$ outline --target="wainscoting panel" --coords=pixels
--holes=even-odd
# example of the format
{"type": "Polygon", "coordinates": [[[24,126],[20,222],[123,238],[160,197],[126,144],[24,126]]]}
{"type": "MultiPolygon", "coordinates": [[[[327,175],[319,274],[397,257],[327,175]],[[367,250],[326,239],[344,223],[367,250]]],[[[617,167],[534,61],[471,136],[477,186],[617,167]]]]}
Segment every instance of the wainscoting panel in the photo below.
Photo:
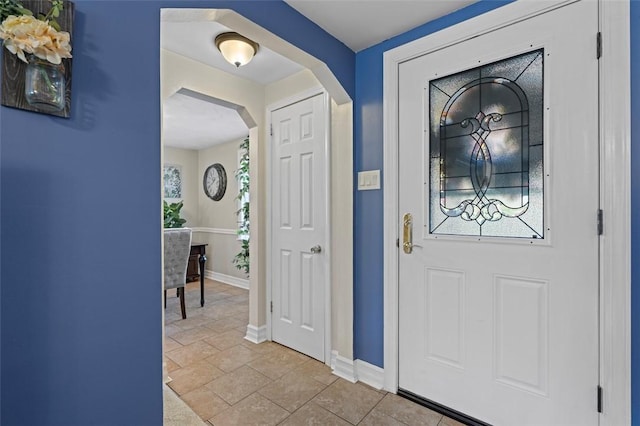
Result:
{"type": "Polygon", "coordinates": [[[233,258],[241,251],[241,240],[239,240],[235,229],[199,227],[193,227],[193,241],[207,244],[206,251],[207,260],[205,266],[205,277],[219,281],[228,284],[248,289],[249,287],[247,276],[233,264],[233,258]]]}

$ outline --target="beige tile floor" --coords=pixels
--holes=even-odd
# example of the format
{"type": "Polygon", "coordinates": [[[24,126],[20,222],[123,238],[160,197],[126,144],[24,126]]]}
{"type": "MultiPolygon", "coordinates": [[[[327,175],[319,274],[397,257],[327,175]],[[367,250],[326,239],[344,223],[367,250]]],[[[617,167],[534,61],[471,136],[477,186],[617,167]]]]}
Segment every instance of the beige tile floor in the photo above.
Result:
{"type": "Polygon", "coordinates": [[[187,319],[182,321],[178,300],[173,292],[169,294],[165,316],[165,360],[171,381],[167,384],[204,421],[216,426],[233,425],[401,425],[460,426],[457,422],[393,394],[377,390],[361,383],[353,384],[332,374],[329,367],[311,358],[276,343],[266,342],[256,345],[244,339],[248,317],[248,291],[206,279],[205,284],[205,308],[199,307],[199,283],[188,283],[186,293],[187,319]]]}

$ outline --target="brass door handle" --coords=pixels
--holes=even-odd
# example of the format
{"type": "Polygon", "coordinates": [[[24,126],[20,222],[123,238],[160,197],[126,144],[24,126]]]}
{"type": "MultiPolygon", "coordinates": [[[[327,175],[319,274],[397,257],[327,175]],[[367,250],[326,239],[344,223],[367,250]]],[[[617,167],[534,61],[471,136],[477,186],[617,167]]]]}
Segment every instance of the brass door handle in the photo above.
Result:
{"type": "Polygon", "coordinates": [[[406,213],[403,217],[403,243],[402,245],[404,253],[408,254],[412,253],[414,247],[421,247],[423,246],[413,244],[412,236],[413,226],[413,219],[411,213],[406,213]]]}

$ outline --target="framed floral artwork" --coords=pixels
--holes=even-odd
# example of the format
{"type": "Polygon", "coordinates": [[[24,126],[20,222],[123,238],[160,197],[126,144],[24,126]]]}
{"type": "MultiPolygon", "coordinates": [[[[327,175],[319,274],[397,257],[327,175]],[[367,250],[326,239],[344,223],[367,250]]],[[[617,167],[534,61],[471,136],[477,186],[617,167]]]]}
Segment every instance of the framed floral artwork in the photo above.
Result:
{"type": "Polygon", "coordinates": [[[163,168],[164,196],[165,199],[182,199],[182,182],[181,167],[178,165],[169,164],[165,164],[163,168]]]}
{"type": "Polygon", "coordinates": [[[4,47],[2,56],[1,105],[70,119],[71,99],[72,40],[75,7],[73,2],[65,0],[61,1],[29,0],[15,1],[0,0],[0,38],[4,47]]]}

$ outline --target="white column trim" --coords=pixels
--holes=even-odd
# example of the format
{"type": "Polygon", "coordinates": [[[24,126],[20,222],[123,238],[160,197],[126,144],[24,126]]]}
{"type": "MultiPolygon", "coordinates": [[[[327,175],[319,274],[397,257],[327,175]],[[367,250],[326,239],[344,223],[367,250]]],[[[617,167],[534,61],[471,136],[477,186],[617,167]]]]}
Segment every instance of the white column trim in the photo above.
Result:
{"type": "MultiPolygon", "coordinates": [[[[602,425],[630,424],[631,418],[631,303],[630,292],[631,286],[630,165],[631,129],[630,108],[630,61],[629,0],[616,1],[600,1],[600,30],[603,36],[603,55],[600,62],[601,166],[601,204],[605,217],[600,260],[601,282],[600,319],[601,328],[600,381],[604,389],[604,411],[600,418],[602,425]]],[[[397,120],[398,100],[398,66],[402,62],[483,34],[541,13],[568,4],[573,1],[537,2],[518,1],[388,51],[384,55],[384,239],[384,389],[395,393],[398,387],[398,264],[396,243],[399,222],[398,201],[398,124],[397,120]]]]}
{"type": "Polygon", "coordinates": [[[332,369],[332,373],[337,376],[342,378],[352,383],[356,383],[358,381],[355,368],[355,364],[353,360],[343,357],[339,355],[338,351],[332,349],[331,354],[331,358],[330,365],[332,369]]]}
{"type": "Polygon", "coordinates": [[[383,389],[384,385],[384,369],[358,359],[354,360],[341,356],[337,350],[332,350],[331,353],[330,367],[332,368],[332,373],[352,383],[362,382],[376,389],[383,389]]]}
{"type": "Polygon", "coordinates": [[[253,343],[258,344],[263,342],[267,340],[267,336],[266,330],[267,332],[266,324],[259,327],[254,326],[250,324],[247,327],[247,332],[244,338],[249,341],[253,343]]]}

